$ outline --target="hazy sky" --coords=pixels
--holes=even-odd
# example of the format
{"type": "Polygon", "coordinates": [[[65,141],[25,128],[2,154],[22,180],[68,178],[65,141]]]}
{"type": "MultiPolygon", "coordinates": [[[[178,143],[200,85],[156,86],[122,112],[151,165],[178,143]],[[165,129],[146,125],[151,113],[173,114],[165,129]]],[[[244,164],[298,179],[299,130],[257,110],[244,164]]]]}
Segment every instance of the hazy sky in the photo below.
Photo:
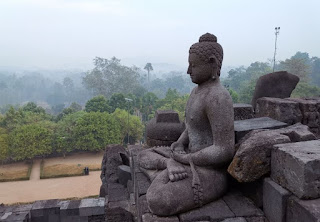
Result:
{"type": "Polygon", "coordinates": [[[218,38],[218,42],[224,47],[224,66],[248,65],[255,61],[266,61],[273,57],[275,36],[274,29],[277,25],[281,27],[278,39],[278,50],[277,59],[282,60],[291,56],[298,51],[307,52],[312,56],[320,56],[320,0],[314,0],[212,0],[182,1],[166,0],[157,1],[117,0],[0,0],[0,66],[57,68],[66,67],[89,67],[92,63],[92,59],[96,56],[107,58],[114,56],[132,64],[140,66],[146,62],[174,64],[183,67],[187,66],[188,52],[190,45],[198,41],[199,36],[207,32],[214,33],[218,38]]]}

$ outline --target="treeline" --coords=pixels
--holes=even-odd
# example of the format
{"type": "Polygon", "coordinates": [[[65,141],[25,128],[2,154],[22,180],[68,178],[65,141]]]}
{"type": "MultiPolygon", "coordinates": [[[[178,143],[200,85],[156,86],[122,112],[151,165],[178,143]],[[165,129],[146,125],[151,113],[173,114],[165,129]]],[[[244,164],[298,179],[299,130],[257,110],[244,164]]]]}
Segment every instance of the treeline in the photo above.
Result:
{"type": "MultiPolygon", "coordinates": [[[[287,71],[298,76],[301,79],[297,86],[292,95],[294,97],[305,97],[320,96],[320,58],[316,57],[312,57],[310,58],[308,53],[298,52],[290,58],[283,61],[278,62],[275,67],[275,71],[287,71]]],[[[266,62],[253,62],[250,66],[246,68],[242,66],[232,69],[228,73],[228,78],[223,80],[223,84],[228,88],[235,104],[236,103],[240,102],[243,103],[250,103],[252,98],[255,87],[256,82],[259,77],[266,74],[273,72],[273,68],[270,63],[266,62]]]]}
{"type": "Polygon", "coordinates": [[[64,109],[57,115],[52,115],[46,112],[45,109],[31,102],[21,107],[15,107],[11,106],[2,116],[0,113],[0,161],[13,160],[17,161],[31,159],[35,157],[42,157],[54,154],[60,154],[65,156],[68,153],[76,151],[97,151],[103,149],[109,144],[120,144],[129,142],[133,144],[143,139],[144,129],[144,123],[153,117],[156,110],[160,109],[165,110],[172,109],[178,112],[182,120],[184,119],[184,110],[188,95],[181,96],[176,90],[168,89],[165,99],[160,99],[153,93],[149,92],[140,97],[131,94],[125,95],[121,93],[115,93],[108,99],[102,95],[94,97],[86,102],[84,110],[78,103],[73,103],[68,107],[64,109]]]}
{"type": "Polygon", "coordinates": [[[77,110],[78,105],[74,103],[72,106],[66,109],[59,115],[55,117],[45,112],[43,108],[39,107],[34,103],[31,102],[21,108],[15,109],[12,106],[4,115],[0,116],[0,160],[21,160],[32,159],[38,156],[46,156],[52,154],[60,154],[65,155],[70,152],[78,150],[89,151],[97,151],[103,149],[108,144],[121,144],[129,131],[129,138],[132,143],[141,139],[143,134],[143,125],[138,117],[133,115],[129,115],[129,120],[127,111],[116,108],[112,113],[106,112],[95,112],[87,110],[77,110]]]}

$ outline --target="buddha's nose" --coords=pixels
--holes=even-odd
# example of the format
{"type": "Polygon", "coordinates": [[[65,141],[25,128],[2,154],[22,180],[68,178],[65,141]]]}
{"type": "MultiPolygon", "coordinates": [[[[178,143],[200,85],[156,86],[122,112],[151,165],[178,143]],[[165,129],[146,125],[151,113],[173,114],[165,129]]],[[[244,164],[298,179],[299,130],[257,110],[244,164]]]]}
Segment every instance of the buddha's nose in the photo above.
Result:
{"type": "Polygon", "coordinates": [[[190,64],[188,67],[187,74],[191,74],[192,73],[191,70],[192,70],[190,64]]]}

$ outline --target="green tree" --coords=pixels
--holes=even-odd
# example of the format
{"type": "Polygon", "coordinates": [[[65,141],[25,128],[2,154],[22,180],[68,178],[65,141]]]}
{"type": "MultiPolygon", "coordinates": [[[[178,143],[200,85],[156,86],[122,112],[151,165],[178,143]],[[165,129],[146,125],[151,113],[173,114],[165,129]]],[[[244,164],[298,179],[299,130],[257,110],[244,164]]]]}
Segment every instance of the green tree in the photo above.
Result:
{"type": "Polygon", "coordinates": [[[311,66],[309,62],[306,58],[296,57],[294,56],[289,59],[284,60],[286,61],[281,61],[279,65],[279,69],[282,70],[286,71],[299,77],[301,82],[309,82],[310,78],[311,68],[311,66]]]}
{"type": "Polygon", "coordinates": [[[87,89],[91,90],[95,95],[103,95],[108,98],[114,93],[121,93],[125,94],[132,93],[139,85],[139,69],[136,67],[128,67],[120,64],[120,60],[114,57],[109,60],[107,59],[96,57],[94,61],[95,68],[87,73],[83,79],[83,83],[87,89]]]}
{"type": "Polygon", "coordinates": [[[231,88],[227,88],[227,89],[229,92],[232,99],[233,103],[238,103],[239,101],[239,96],[237,92],[231,88]]]}
{"type": "Polygon", "coordinates": [[[2,161],[2,162],[8,158],[9,157],[9,153],[8,138],[8,134],[6,129],[2,128],[0,128],[0,161],[2,161]]]}
{"type": "Polygon", "coordinates": [[[11,155],[14,160],[19,160],[32,159],[36,156],[44,156],[49,154],[52,152],[52,148],[53,130],[46,128],[37,122],[36,124],[32,124],[24,125],[18,127],[10,133],[9,138],[9,150],[11,155]]]}
{"type": "Polygon", "coordinates": [[[88,112],[110,112],[110,107],[107,100],[103,95],[98,95],[100,96],[93,97],[92,99],[88,100],[85,106],[85,111],[88,112]]]}
{"type": "Polygon", "coordinates": [[[75,136],[74,130],[78,121],[85,113],[84,111],[80,111],[62,117],[62,118],[57,124],[57,128],[55,136],[54,143],[55,152],[59,153],[63,153],[64,158],[67,153],[75,150],[76,149],[75,144],[75,136]]]}
{"type": "Polygon", "coordinates": [[[39,106],[38,106],[33,102],[28,102],[27,104],[22,107],[22,111],[27,112],[31,112],[41,114],[45,114],[45,109],[39,106]]]}
{"type": "Polygon", "coordinates": [[[126,142],[124,140],[128,133],[128,128],[129,130],[129,137],[133,139],[134,142],[138,140],[142,139],[143,131],[144,127],[139,118],[139,117],[132,115],[129,114],[129,119],[128,116],[128,112],[124,110],[117,108],[112,114],[113,118],[120,124],[121,134],[121,142],[122,140],[125,144],[126,142]],[[129,120],[129,125],[128,123],[129,120]]]}
{"type": "Polygon", "coordinates": [[[122,109],[126,109],[127,107],[127,101],[125,100],[125,96],[121,93],[114,93],[110,98],[108,102],[108,104],[110,108],[110,113],[114,112],[117,108],[122,109]]]}
{"type": "Polygon", "coordinates": [[[75,148],[81,150],[97,151],[105,148],[106,145],[111,144],[117,144],[121,143],[121,132],[120,125],[109,113],[105,112],[90,112],[86,113],[78,120],[74,130],[75,148]]]}
{"type": "Polygon", "coordinates": [[[309,97],[319,97],[320,95],[320,88],[316,86],[313,86],[305,82],[299,82],[296,87],[294,91],[293,91],[291,96],[294,97],[298,98],[309,97]]]}
{"type": "Polygon", "coordinates": [[[148,77],[148,85],[150,81],[150,76],[149,78],[150,71],[153,71],[153,68],[151,63],[147,63],[144,68],[146,71],[147,69],[148,74],[147,79],[148,77]]]}
{"type": "Polygon", "coordinates": [[[320,58],[316,57],[312,57],[311,60],[311,75],[312,83],[313,83],[319,87],[320,87],[320,58]]]}

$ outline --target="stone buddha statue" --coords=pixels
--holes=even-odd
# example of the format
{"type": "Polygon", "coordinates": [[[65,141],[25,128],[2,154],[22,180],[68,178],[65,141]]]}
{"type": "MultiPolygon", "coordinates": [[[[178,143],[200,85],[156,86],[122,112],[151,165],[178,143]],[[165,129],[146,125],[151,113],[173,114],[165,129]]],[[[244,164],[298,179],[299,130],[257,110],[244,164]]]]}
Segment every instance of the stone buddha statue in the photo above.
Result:
{"type": "Polygon", "coordinates": [[[217,39],[213,34],[206,33],[200,37],[199,42],[192,45],[189,51],[189,65],[187,73],[190,75],[192,82],[198,85],[192,91],[186,106],[186,128],[177,141],[172,144],[171,147],[156,147],[144,150],[139,155],[139,165],[141,170],[149,177],[152,182],[148,190],[146,195],[148,206],[152,213],[161,216],[168,216],[187,211],[201,206],[219,198],[227,191],[227,173],[226,168],[233,158],[234,152],[234,120],[232,100],[229,93],[220,83],[219,77],[223,58],[223,50],[220,44],[217,43],[217,39]]]}

